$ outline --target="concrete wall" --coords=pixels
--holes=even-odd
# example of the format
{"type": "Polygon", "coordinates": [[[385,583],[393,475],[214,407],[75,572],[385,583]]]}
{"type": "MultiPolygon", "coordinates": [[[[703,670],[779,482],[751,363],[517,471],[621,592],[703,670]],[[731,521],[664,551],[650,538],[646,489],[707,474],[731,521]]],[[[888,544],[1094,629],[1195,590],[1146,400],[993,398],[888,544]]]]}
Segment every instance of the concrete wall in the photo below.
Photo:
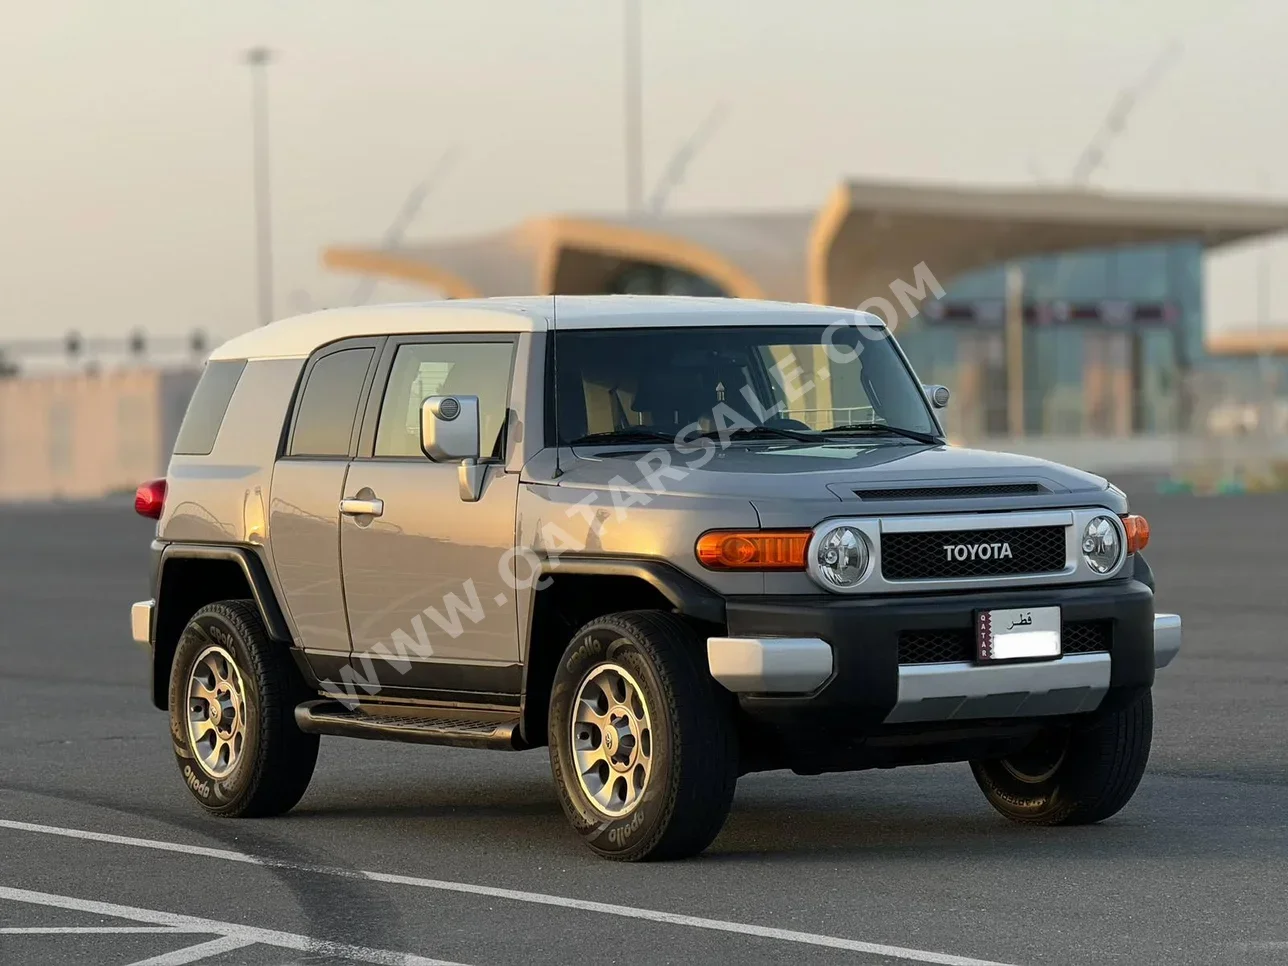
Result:
{"type": "Polygon", "coordinates": [[[131,491],[143,480],[163,474],[173,437],[197,375],[192,372],[133,369],[96,373],[73,373],[18,377],[0,380],[0,501],[97,498],[119,490],[131,491]]]}

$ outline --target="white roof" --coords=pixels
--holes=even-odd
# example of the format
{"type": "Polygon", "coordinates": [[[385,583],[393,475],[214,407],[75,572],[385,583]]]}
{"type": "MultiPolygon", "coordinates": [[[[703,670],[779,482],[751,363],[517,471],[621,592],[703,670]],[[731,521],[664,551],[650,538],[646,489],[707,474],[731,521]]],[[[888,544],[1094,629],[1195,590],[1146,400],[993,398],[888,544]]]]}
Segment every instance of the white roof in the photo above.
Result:
{"type": "MultiPolygon", "coordinates": [[[[343,339],[378,335],[530,332],[548,330],[553,300],[548,296],[437,301],[327,310],[282,320],[237,336],[214,350],[210,359],[304,358],[321,346],[343,339]]],[[[854,325],[884,325],[880,317],[855,310],[801,304],[721,298],[662,296],[558,296],[556,325],[560,329],[757,325],[823,325],[839,321],[854,325]]]]}

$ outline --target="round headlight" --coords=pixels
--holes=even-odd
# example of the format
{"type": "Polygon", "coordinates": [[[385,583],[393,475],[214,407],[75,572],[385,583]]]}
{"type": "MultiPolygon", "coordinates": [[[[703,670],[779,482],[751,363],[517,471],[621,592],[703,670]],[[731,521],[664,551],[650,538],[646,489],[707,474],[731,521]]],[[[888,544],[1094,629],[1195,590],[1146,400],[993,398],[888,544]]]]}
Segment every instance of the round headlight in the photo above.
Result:
{"type": "Polygon", "coordinates": [[[818,542],[815,552],[817,571],[824,581],[838,588],[850,588],[859,583],[866,574],[870,557],[868,543],[863,534],[854,527],[838,526],[825,533],[818,542]]]}
{"type": "Polygon", "coordinates": [[[1088,522],[1084,530],[1081,547],[1084,561],[1095,573],[1104,574],[1112,570],[1119,562],[1122,552],[1122,544],[1117,526],[1111,519],[1105,516],[1099,516],[1088,522]]]}

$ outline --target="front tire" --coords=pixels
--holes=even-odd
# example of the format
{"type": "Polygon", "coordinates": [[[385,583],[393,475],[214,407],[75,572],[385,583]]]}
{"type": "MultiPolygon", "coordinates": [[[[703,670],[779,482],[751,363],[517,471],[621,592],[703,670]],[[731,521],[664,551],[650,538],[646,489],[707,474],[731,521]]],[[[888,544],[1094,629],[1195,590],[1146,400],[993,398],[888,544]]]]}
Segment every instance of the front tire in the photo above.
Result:
{"type": "Polygon", "coordinates": [[[990,804],[1000,813],[1017,823],[1037,825],[1079,825],[1100,822],[1121,810],[1135,793],[1147,764],[1152,738],[1152,696],[1147,689],[1120,707],[1067,725],[1049,728],[1024,751],[1004,759],[970,762],[975,778],[990,804]]]}
{"type": "Polygon", "coordinates": [[[178,642],[171,672],[169,704],[174,755],[184,781],[194,798],[210,813],[230,817],[256,817],[283,814],[299,802],[311,779],[318,752],[319,737],[301,732],[294,722],[294,707],[304,698],[303,687],[284,647],[270,639],[253,602],[233,600],[210,604],[193,615],[178,642]]]}
{"type": "Polygon", "coordinates": [[[680,617],[656,611],[636,611],[605,616],[586,625],[573,637],[555,672],[548,719],[551,766],[561,804],[575,830],[592,850],[606,858],[629,861],[685,858],[701,852],[715,839],[728,815],[739,771],[732,699],[710,677],[701,661],[702,639],[680,617]]]}

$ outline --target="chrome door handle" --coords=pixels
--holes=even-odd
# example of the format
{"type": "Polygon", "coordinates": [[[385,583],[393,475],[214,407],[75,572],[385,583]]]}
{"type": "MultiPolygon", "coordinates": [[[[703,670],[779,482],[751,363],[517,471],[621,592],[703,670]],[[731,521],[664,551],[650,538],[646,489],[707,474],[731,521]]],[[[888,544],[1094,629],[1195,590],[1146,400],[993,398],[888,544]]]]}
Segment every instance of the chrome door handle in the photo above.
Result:
{"type": "Polygon", "coordinates": [[[367,516],[378,517],[383,514],[384,501],[377,499],[357,499],[348,498],[340,500],[339,507],[341,514],[353,516],[367,516]]]}

